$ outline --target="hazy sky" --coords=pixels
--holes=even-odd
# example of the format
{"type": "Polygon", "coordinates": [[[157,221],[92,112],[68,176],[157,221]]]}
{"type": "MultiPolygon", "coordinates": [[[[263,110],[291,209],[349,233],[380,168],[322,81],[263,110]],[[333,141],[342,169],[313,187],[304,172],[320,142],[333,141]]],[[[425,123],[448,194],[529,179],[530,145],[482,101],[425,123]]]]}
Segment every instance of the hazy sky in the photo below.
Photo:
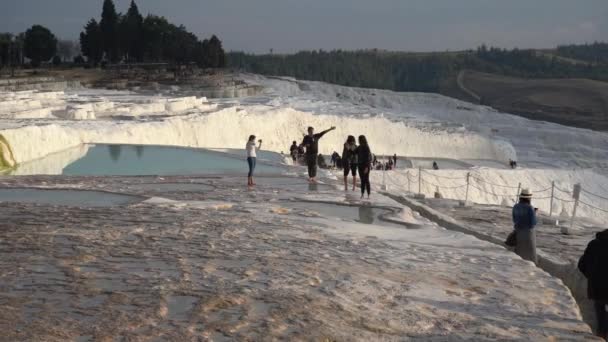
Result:
{"type": "MultiPolygon", "coordinates": [[[[439,51],[472,48],[484,43],[504,47],[553,47],[557,44],[591,42],[598,40],[608,41],[608,0],[138,0],[141,13],[163,15],[176,24],[182,24],[201,37],[218,34],[228,50],[242,50],[252,52],[267,52],[271,47],[276,52],[290,52],[302,49],[348,49],[371,48],[414,51],[439,51]]],[[[21,32],[33,24],[47,25],[59,38],[75,40],[88,18],[100,16],[102,0],[0,0],[0,31],[21,32]]],[[[126,12],[130,0],[115,0],[119,11],[126,12]]]]}

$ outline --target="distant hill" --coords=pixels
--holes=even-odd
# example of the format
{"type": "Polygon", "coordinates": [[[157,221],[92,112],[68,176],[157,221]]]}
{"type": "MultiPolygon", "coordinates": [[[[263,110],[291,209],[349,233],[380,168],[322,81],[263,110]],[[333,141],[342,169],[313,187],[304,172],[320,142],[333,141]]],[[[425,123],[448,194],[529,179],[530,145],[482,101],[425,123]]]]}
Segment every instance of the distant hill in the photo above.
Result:
{"type": "Polygon", "coordinates": [[[608,44],[596,43],[589,45],[571,45],[548,49],[507,50],[493,47],[482,46],[475,50],[448,52],[424,53],[371,50],[347,51],[304,51],[289,55],[256,55],[234,52],[228,54],[228,65],[235,69],[272,76],[289,76],[304,80],[322,81],[346,86],[385,89],[398,91],[439,93],[473,102],[478,102],[534,119],[551,121],[581,127],[608,130],[608,108],[605,104],[605,87],[608,83],[608,44]],[[499,89],[505,92],[504,96],[499,96],[499,89]]]}

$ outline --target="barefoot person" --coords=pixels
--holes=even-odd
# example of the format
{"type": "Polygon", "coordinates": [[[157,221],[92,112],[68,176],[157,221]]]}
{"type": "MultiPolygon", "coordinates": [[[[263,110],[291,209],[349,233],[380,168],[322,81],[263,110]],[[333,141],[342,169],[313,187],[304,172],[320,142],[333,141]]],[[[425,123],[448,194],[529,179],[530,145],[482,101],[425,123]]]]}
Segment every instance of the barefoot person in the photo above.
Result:
{"type": "Polygon", "coordinates": [[[327,133],[335,129],[335,127],[332,127],[329,129],[316,134],[314,134],[314,127],[308,127],[308,134],[304,138],[302,144],[306,149],[306,161],[308,169],[309,182],[316,182],[317,163],[318,153],[318,141],[327,133]]]}
{"type": "Polygon", "coordinates": [[[251,134],[246,144],[247,160],[249,168],[248,179],[248,186],[254,186],[255,184],[253,180],[253,176],[256,164],[257,155],[256,150],[261,149],[262,141],[260,138],[259,142],[259,146],[256,147],[256,141],[255,143],[256,136],[251,134]]]}
{"type": "Polygon", "coordinates": [[[371,187],[369,177],[370,177],[371,167],[373,159],[371,151],[366,138],[364,135],[359,135],[359,145],[357,149],[357,156],[358,168],[360,176],[361,182],[361,198],[363,198],[366,191],[367,191],[367,197],[370,198],[371,187]]]}
{"type": "Polygon", "coordinates": [[[352,172],[353,180],[352,190],[355,191],[356,189],[357,165],[357,147],[355,137],[351,135],[349,135],[344,145],[342,156],[343,165],[344,173],[344,188],[346,192],[348,188],[348,174],[352,172]]]}

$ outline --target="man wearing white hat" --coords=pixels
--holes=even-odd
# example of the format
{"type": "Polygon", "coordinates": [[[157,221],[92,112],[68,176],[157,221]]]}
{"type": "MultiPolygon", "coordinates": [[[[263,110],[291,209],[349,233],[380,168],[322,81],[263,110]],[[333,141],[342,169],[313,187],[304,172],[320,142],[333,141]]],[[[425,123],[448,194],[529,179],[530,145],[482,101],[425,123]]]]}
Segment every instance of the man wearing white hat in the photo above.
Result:
{"type": "Polygon", "coordinates": [[[513,208],[512,214],[513,216],[513,221],[516,234],[516,241],[515,252],[524,259],[537,263],[536,246],[536,235],[534,229],[537,223],[535,209],[531,206],[532,193],[527,189],[523,189],[520,194],[519,201],[513,208]]]}

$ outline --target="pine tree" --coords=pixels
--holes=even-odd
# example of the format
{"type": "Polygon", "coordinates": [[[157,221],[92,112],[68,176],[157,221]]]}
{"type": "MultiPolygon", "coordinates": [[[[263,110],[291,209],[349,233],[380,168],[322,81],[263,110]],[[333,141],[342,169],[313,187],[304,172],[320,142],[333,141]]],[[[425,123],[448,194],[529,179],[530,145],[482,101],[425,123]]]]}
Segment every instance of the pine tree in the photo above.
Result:
{"type": "Polygon", "coordinates": [[[134,0],[132,0],[129,10],[123,19],[124,24],[122,25],[123,29],[122,35],[125,43],[124,51],[127,53],[128,60],[134,60],[138,62],[142,62],[144,55],[143,30],[143,19],[134,0]]]}
{"type": "Polygon", "coordinates": [[[216,35],[213,35],[209,41],[208,45],[209,67],[216,68],[221,68],[225,67],[226,63],[225,51],[223,50],[222,43],[216,35]]]}
{"type": "Polygon", "coordinates": [[[103,54],[102,40],[101,35],[100,27],[95,19],[91,19],[85,27],[85,31],[80,33],[80,38],[81,50],[82,54],[88,58],[88,61],[94,65],[98,64],[102,58],[103,54]]]}
{"type": "Polygon", "coordinates": [[[113,0],[104,0],[101,20],[99,24],[100,28],[103,50],[107,59],[113,62],[118,62],[120,59],[118,30],[119,18],[113,0]]]}

